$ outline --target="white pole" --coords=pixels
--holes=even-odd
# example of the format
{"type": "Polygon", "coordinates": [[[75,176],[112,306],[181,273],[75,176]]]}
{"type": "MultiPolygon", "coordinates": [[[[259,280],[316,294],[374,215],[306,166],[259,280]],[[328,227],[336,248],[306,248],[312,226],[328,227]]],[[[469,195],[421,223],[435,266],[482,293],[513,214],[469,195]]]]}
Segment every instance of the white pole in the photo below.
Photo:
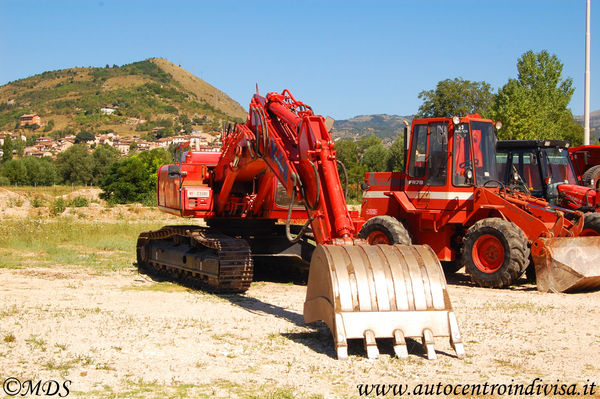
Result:
{"type": "Polygon", "coordinates": [[[586,35],[585,70],[585,84],[584,117],[584,145],[590,145],[590,0],[587,0],[586,15],[586,35]]]}

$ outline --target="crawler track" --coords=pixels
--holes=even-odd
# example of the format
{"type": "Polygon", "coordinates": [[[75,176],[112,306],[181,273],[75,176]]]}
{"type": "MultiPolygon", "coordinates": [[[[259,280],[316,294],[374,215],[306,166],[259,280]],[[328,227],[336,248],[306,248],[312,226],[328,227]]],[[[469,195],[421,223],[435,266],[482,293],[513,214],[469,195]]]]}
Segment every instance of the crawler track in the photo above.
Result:
{"type": "Polygon", "coordinates": [[[253,262],[249,245],[245,240],[232,237],[213,231],[209,228],[197,226],[166,226],[158,230],[143,232],[139,235],[137,245],[137,255],[138,267],[153,272],[166,272],[177,278],[191,278],[203,283],[220,292],[243,292],[248,289],[253,277],[253,262]]]}

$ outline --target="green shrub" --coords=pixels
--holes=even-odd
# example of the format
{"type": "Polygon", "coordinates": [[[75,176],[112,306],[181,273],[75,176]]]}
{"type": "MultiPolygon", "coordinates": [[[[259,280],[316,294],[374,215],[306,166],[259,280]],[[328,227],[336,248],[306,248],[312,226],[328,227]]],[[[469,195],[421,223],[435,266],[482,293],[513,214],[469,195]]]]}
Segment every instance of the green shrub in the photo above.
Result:
{"type": "Polygon", "coordinates": [[[61,197],[55,199],[51,205],[50,209],[50,213],[54,216],[58,216],[64,212],[66,208],[66,204],[63,198],[61,197]]]}
{"type": "Polygon", "coordinates": [[[31,201],[31,206],[35,208],[38,208],[43,206],[45,201],[40,197],[36,195],[31,201]]]}
{"type": "Polygon", "coordinates": [[[77,196],[69,201],[68,204],[69,207],[88,207],[89,205],[89,200],[86,198],[81,196],[77,196]]]}

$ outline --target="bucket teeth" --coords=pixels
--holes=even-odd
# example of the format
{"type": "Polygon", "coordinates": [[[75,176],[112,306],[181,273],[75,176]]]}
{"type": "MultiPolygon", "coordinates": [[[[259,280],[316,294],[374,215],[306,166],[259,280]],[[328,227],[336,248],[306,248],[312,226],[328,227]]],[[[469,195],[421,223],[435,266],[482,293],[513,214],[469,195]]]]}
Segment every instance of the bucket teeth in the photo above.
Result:
{"type": "Polygon", "coordinates": [[[364,333],[364,342],[365,350],[369,359],[374,359],[378,358],[379,354],[379,350],[378,350],[374,332],[371,330],[366,330],[364,333]]]}
{"type": "Polygon", "coordinates": [[[440,262],[431,248],[425,245],[406,246],[397,245],[349,246],[319,245],[312,254],[304,312],[305,322],[325,321],[333,335],[338,357],[342,359],[348,358],[347,339],[363,339],[367,356],[371,359],[379,357],[376,338],[394,338],[394,353],[400,358],[408,358],[406,338],[421,338],[429,359],[435,359],[434,337],[448,337],[459,358],[464,357],[464,349],[446,286],[446,282],[440,262]]]}
{"type": "Polygon", "coordinates": [[[424,329],[422,339],[423,345],[426,351],[427,357],[429,360],[433,360],[437,358],[435,351],[434,344],[434,337],[432,331],[428,329],[424,329]]]}
{"type": "Polygon", "coordinates": [[[458,358],[463,359],[465,355],[465,351],[460,334],[457,321],[454,312],[450,312],[449,315],[450,344],[455,351],[458,358]]]}
{"type": "Polygon", "coordinates": [[[340,360],[344,360],[348,359],[348,349],[347,345],[338,345],[336,349],[337,354],[337,358],[340,360]]]}
{"type": "Polygon", "coordinates": [[[399,358],[404,359],[408,358],[408,352],[404,334],[401,330],[398,329],[393,332],[394,338],[393,336],[394,342],[394,349],[395,355],[399,358]]]}

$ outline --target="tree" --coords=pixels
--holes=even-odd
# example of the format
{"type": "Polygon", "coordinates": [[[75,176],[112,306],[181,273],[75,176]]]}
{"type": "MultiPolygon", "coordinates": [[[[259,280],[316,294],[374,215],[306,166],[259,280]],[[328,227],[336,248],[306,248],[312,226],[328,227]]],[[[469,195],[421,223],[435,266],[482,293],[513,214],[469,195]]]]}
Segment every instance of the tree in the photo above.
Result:
{"type": "Polygon", "coordinates": [[[349,183],[354,184],[363,180],[365,171],[359,162],[358,149],[357,143],[348,139],[342,139],[335,142],[335,147],[338,160],[343,163],[348,173],[349,183]]]}
{"type": "Polygon", "coordinates": [[[25,167],[27,178],[27,184],[35,186],[40,185],[50,185],[56,182],[57,178],[56,173],[56,167],[51,158],[39,158],[28,156],[20,160],[25,167]]]}
{"type": "Polygon", "coordinates": [[[59,176],[65,184],[86,184],[90,183],[93,177],[92,172],[92,160],[87,147],[85,144],[75,144],[67,149],[66,151],[62,152],[57,155],[57,167],[59,176]]]}
{"type": "Polygon", "coordinates": [[[24,150],[26,145],[26,141],[22,140],[20,138],[16,140],[15,145],[16,155],[20,158],[22,158],[24,154],[24,150]]]}
{"type": "Polygon", "coordinates": [[[489,84],[483,81],[479,82],[474,82],[460,78],[454,78],[453,80],[447,79],[439,82],[434,90],[422,91],[417,98],[423,99],[423,103],[419,108],[417,117],[449,117],[457,115],[461,116],[469,114],[479,114],[483,116],[488,116],[494,101],[494,95],[489,84]]]}
{"type": "Polygon", "coordinates": [[[86,131],[81,131],[76,135],[75,139],[75,143],[85,143],[89,141],[95,140],[95,136],[91,133],[86,131]]]}
{"type": "Polygon", "coordinates": [[[149,171],[138,157],[134,156],[112,164],[109,173],[105,176],[100,185],[103,191],[100,195],[101,198],[113,203],[117,203],[142,202],[145,198],[156,186],[153,187],[149,171]]]}
{"type": "Polygon", "coordinates": [[[6,134],[2,148],[3,150],[3,155],[2,159],[4,162],[12,160],[13,154],[13,146],[12,139],[10,135],[11,134],[6,134]]]}
{"type": "Polygon", "coordinates": [[[383,144],[379,143],[371,146],[366,149],[363,156],[362,162],[368,171],[374,172],[381,171],[386,171],[388,162],[389,155],[389,151],[383,144]]]}
{"type": "Polygon", "coordinates": [[[155,204],[155,196],[157,181],[157,174],[159,167],[172,161],[168,152],[161,149],[155,149],[150,151],[145,151],[120,161],[114,162],[100,184],[100,188],[104,191],[100,195],[100,197],[110,202],[117,203],[142,202],[149,205],[155,204]]]}
{"type": "Polygon", "coordinates": [[[389,149],[389,155],[387,161],[387,171],[392,171],[396,172],[404,170],[404,138],[401,133],[393,142],[389,149]]]}
{"type": "Polygon", "coordinates": [[[2,174],[10,180],[10,184],[24,185],[28,183],[27,170],[24,164],[19,160],[9,160],[4,163],[2,170],[2,174]]]}
{"type": "Polygon", "coordinates": [[[501,139],[561,139],[568,140],[575,144],[579,144],[582,139],[582,127],[575,122],[570,111],[567,107],[574,92],[572,78],[561,79],[563,65],[556,55],[550,55],[548,51],[544,50],[538,53],[531,51],[525,52],[517,62],[518,75],[517,79],[511,79],[499,90],[497,98],[493,108],[495,118],[503,122],[503,128],[498,132],[501,139]]]}
{"type": "Polygon", "coordinates": [[[104,178],[109,172],[112,165],[120,159],[121,155],[119,151],[116,148],[103,144],[95,149],[91,156],[92,158],[92,179],[91,183],[98,186],[104,178]]]}

